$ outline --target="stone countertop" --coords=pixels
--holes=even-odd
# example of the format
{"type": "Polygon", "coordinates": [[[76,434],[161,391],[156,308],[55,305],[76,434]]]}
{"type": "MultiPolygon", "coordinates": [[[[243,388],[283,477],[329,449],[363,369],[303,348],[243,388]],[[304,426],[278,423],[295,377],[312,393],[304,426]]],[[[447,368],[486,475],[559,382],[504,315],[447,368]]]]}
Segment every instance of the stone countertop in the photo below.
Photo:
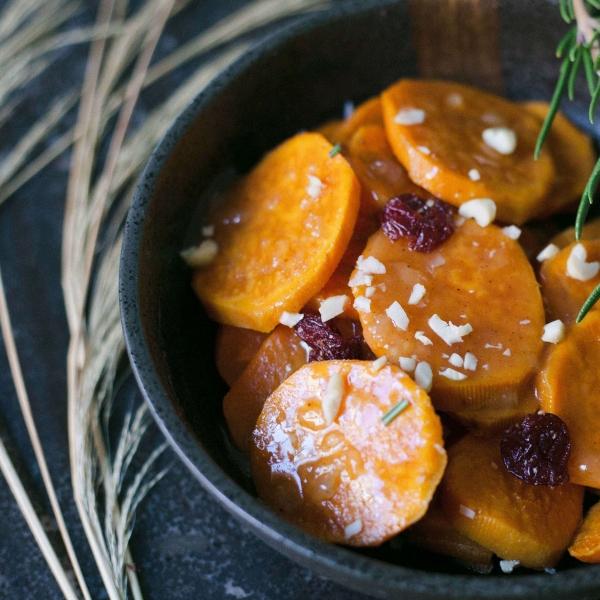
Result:
{"type": "MultiPolygon", "coordinates": [[[[49,467],[72,539],[94,599],[106,598],[72,499],[67,440],[65,360],[69,340],[60,283],[61,234],[69,157],[66,152],[0,207],[0,262],[18,349],[32,406],[49,467]]],[[[348,590],[288,560],[256,538],[216,503],[169,450],[172,467],[139,508],[131,544],[138,574],[146,600],[215,600],[244,598],[289,600],[312,599],[358,600],[366,597],[348,590]]],[[[19,600],[58,600],[62,596],[3,478],[0,479],[0,598],[19,600]]],[[[0,433],[52,540],[59,540],[18,404],[4,349],[0,345],[0,433]]],[[[0,161],[51,99],[82,81],[87,49],[83,47],[62,51],[54,67],[27,87],[25,100],[15,118],[3,129],[0,141],[0,161]]],[[[192,3],[184,15],[174,18],[157,51],[167,51],[193,31],[208,26],[243,4],[245,0],[208,0],[192,3]]],[[[75,20],[84,25],[94,21],[95,3],[90,1],[75,20]]],[[[133,397],[138,393],[132,380],[121,393],[133,397]]],[[[61,132],[74,123],[74,111],[61,126],[61,132]]],[[[170,80],[171,84],[183,75],[174,74],[170,80]]],[[[143,106],[135,118],[143,118],[143,106]]]]}

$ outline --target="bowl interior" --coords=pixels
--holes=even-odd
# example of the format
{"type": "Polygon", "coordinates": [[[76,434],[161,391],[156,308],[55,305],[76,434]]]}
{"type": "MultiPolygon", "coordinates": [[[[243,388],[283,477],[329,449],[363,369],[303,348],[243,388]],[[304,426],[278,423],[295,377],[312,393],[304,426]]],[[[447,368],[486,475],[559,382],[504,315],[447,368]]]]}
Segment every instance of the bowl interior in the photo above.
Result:
{"type": "MultiPolygon", "coordinates": [[[[371,1],[345,4],[319,15],[313,16],[251,50],[205,89],[176,121],[155,152],[142,177],[125,231],[121,276],[122,315],[129,353],[140,385],[161,427],[193,472],[218,499],[272,545],[306,565],[355,588],[382,597],[393,597],[399,590],[410,591],[414,597],[529,597],[550,592],[556,598],[600,591],[600,568],[578,566],[566,560],[562,571],[553,577],[536,574],[483,578],[461,571],[451,562],[427,552],[388,544],[376,550],[354,551],[321,543],[282,521],[256,499],[243,462],[228,442],[221,407],[226,388],[216,371],[214,360],[215,324],[209,320],[190,288],[190,272],[178,255],[189,233],[190,223],[206,210],[212,191],[230,172],[244,173],[269,149],[301,129],[311,129],[331,117],[340,117],[345,101],[359,102],[378,93],[401,76],[419,76],[408,2],[371,1]]],[[[559,68],[553,52],[566,27],[552,2],[506,0],[498,7],[502,71],[507,95],[514,99],[550,98],[559,68]]],[[[569,105],[568,115],[586,128],[586,82],[579,82],[577,97],[583,101],[569,105]]]]}

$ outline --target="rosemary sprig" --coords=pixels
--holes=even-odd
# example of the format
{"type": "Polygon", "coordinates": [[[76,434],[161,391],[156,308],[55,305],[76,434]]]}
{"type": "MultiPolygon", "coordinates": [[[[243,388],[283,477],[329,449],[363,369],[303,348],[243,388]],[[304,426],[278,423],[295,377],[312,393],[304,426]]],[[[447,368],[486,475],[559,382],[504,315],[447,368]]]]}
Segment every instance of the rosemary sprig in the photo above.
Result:
{"type": "Polygon", "coordinates": [[[384,425],[387,426],[398,416],[407,408],[409,407],[410,403],[406,399],[402,399],[388,411],[383,415],[381,419],[384,425]]]}
{"type": "MultiPolygon", "coordinates": [[[[600,0],[559,0],[559,10],[564,21],[569,24],[576,22],[558,44],[556,54],[562,61],[559,75],[549,109],[539,134],[535,150],[535,157],[538,158],[542,147],[565,93],[569,99],[573,100],[576,77],[582,64],[590,93],[589,120],[593,124],[595,110],[600,98],[600,23],[595,17],[600,11],[600,0]]],[[[579,240],[596,191],[600,182],[600,158],[590,176],[581,198],[575,221],[575,237],[579,240]]],[[[579,323],[600,298],[600,286],[598,286],[586,300],[577,318],[579,323]]]]}

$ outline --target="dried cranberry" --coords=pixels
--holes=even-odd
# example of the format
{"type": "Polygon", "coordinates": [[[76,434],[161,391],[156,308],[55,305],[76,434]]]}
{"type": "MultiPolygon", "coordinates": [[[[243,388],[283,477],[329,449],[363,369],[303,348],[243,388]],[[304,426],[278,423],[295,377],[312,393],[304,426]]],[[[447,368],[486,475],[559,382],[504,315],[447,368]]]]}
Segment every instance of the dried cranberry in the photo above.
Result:
{"type": "Polygon", "coordinates": [[[358,335],[347,339],[342,336],[337,328],[332,324],[323,322],[317,313],[306,313],[301,321],[295,325],[295,332],[311,349],[309,356],[309,361],[335,360],[342,359],[362,359],[361,339],[358,335]]]}
{"type": "Polygon", "coordinates": [[[454,215],[452,207],[448,204],[441,200],[426,200],[414,194],[403,194],[389,200],[383,208],[380,218],[382,229],[389,239],[394,241],[402,237],[409,239],[409,249],[426,253],[431,252],[451,236],[454,231],[454,215]]]}
{"type": "Polygon", "coordinates": [[[569,481],[567,466],[571,451],[571,443],[568,428],[562,419],[554,414],[546,413],[537,413],[525,417],[522,422],[514,425],[506,429],[501,440],[501,454],[504,463],[509,472],[526,482],[534,485],[557,486],[569,481]]]}

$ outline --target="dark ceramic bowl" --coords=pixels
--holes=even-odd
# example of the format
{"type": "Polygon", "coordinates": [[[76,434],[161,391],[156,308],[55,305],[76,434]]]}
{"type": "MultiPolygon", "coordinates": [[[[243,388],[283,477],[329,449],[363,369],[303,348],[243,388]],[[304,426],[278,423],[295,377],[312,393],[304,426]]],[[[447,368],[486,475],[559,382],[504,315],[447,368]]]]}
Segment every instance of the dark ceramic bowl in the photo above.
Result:
{"type": "MultiPolygon", "coordinates": [[[[600,595],[600,566],[586,566],[566,561],[554,576],[543,573],[480,576],[461,571],[444,558],[408,547],[393,548],[388,544],[376,550],[358,551],[320,542],[284,521],[255,497],[251,483],[227,440],[221,406],[226,389],[214,366],[215,324],[209,320],[190,289],[190,273],[179,256],[193,215],[202,210],[208,191],[228,171],[244,172],[267,151],[300,129],[309,129],[339,113],[348,98],[357,103],[377,93],[402,76],[419,76],[418,60],[407,2],[379,1],[344,3],[329,11],[314,15],[256,46],[212,82],[180,115],[153,154],[138,187],[125,232],[121,269],[121,309],[128,350],[137,379],[160,427],[191,471],[222,505],[270,545],[296,561],[344,585],[381,598],[590,598],[600,595]]],[[[566,29],[555,2],[504,0],[499,3],[497,31],[501,49],[498,66],[509,98],[550,98],[558,70],[553,50],[566,29]]],[[[585,121],[585,103],[570,105],[570,115],[582,125],[585,121]]],[[[579,89],[579,98],[586,99],[586,89],[579,89]]],[[[428,17],[435,23],[436,12],[428,17]]]]}

